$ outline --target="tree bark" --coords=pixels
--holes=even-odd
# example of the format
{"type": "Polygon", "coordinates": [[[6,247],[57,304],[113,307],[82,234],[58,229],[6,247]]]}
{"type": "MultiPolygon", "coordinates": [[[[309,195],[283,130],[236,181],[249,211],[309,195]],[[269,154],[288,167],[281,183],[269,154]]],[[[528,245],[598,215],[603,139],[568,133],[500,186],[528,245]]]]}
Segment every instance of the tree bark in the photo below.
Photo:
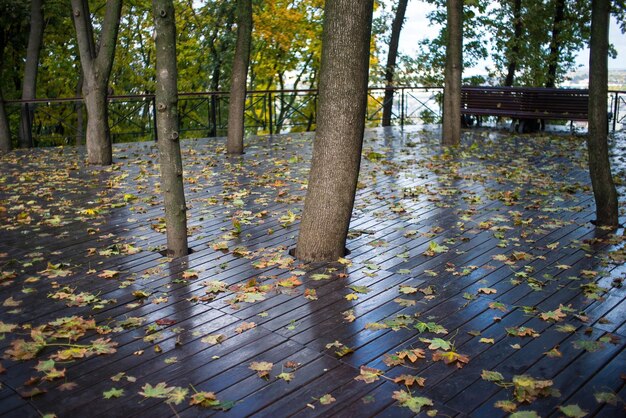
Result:
{"type": "Polygon", "coordinates": [[[166,229],[167,233],[167,251],[169,256],[178,257],[188,254],[186,210],[183,181],[183,170],[179,139],[179,120],[177,108],[178,97],[177,82],[176,37],[174,8],[172,0],[153,0],[153,9],[155,25],[156,73],[156,84],[155,101],[157,109],[157,131],[161,176],[161,186],[164,196],[166,229]]]}
{"type": "Polygon", "coordinates": [[[444,89],[444,111],[443,115],[442,144],[446,146],[458,145],[460,143],[461,129],[461,88],[463,63],[462,59],[463,37],[462,21],[463,15],[463,0],[447,0],[447,19],[448,37],[446,51],[446,59],[444,89]]]}
{"type": "Polygon", "coordinates": [[[608,60],[610,0],[592,0],[592,16],[590,50],[589,109],[589,129],[587,142],[589,158],[589,169],[596,206],[596,225],[618,227],[618,202],[616,189],[613,181],[608,153],[608,125],[607,108],[608,74],[608,60]]]}
{"type": "Polygon", "coordinates": [[[325,16],[322,41],[322,56],[319,86],[318,122],[314,144],[312,163],[305,203],[295,255],[303,261],[331,261],[345,255],[345,245],[354,202],[360,165],[366,111],[371,29],[372,22],[373,0],[327,0],[325,4],[325,16]]]}
{"type": "Polygon", "coordinates": [[[10,130],[7,116],[4,103],[4,99],[0,88],[0,153],[6,153],[10,152],[12,147],[11,140],[10,130]]]}
{"type": "Polygon", "coordinates": [[[552,29],[552,37],[550,45],[550,50],[548,60],[548,69],[545,86],[548,88],[554,88],[556,84],[557,71],[559,64],[559,59],[561,44],[560,46],[561,40],[560,36],[561,30],[561,26],[564,20],[565,4],[565,0],[555,0],[555,11],[552,29]]]}
{"type": "Polygon", "coordinates": [[[112,150],[110,132],[108,123],[107,94],[109,79],[112,67],[121,13],[122,0],[111,0],[106,2],[106,11],[97,48],[94,44],[92,23],[87,0],[72,0],[73,18],[77,34],[77,39],[84,78],[83,85],[83,92],[87,113],[87,120],[86,139],[89,164],[102,165],[110,165],[112,161],[112,150]]]}
{"type": "Polygon", "coordinates": [[[521,12],[522,0],[514,0],[513,10],[514,32],[512,42],[510,49],[509,63],[507,69],[507,74],[503,85],[508,87],[513,86],[515,74],[519,57],[519,44],[521,41],[523,26],[521,12]]]}
{"type": "MultiPolygon", "coordinates": [[[[83,104],[81,101],[77,101],[74,106],[76,113],[76,128],[75,145],[83,145],[84,133],[84,119],[83,104]]],[[[82,68],[79,74],[79,76],[76,87],[76,95],[78,98],[82,93],[84,76],[83,78],[82,68]]]]}
{"type": "Polygon", "coordinates": [[[228,123],[227,150],[228,154],[238,155],[243,153],[244,122],[246,87],[248,70],[250,55],[250,49],[252,33],[252,0],[238,0],[237,9],[237,22],[238,26],[236,47],[232,67],[228,123]]]}
{"type": "Polygon", "coordinates": [[[394,91],[389,88],[394,86],[394,77],[397,58],[400,35],[403,24],[408,1],[409,0],[399,0],[392,26],[389,48],[385,70],[385,80],[387,89],[385,92],[383,103],[383,107],[382,126],[390,126],[392,114],[394,91]]]}
{"type": "Polygon", "coordinates": [[[86,136],[86,141],[88,160],[89,164],[100,165],[110,165],[112,162],[112,147],[110,137],[110,131],[108,123],[108,116],[107,95],[106,86],[95,85],[91,87],[83,88],[84,100],[87,113],[86,136]]]}
{"type": "MultiPolygon", "coordinates": [[[[29,37],[28,42],[22,87],[22,100],[30,100],[36,98],[36,85],[40,54],[44,30],[43,5],[43,0],[32,0],[31,7],[29,37]]],[[[21,148],[29,148],[33,146],[32,129],[32,121],[34,113],[34,104],[26,103],[21,106],[21,116],[19,142],[21,148]]]]}

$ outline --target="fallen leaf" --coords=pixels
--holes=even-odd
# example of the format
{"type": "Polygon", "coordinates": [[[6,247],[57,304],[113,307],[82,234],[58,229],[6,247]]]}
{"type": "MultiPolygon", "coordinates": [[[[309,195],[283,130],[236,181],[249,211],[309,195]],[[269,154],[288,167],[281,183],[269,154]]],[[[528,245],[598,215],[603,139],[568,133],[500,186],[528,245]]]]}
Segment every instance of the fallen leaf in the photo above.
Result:
{"type": "Polygon", "coordinates": [[[293,373],[286,372],[282,372],[276,376],[277,379],[281,379],[287,382],[290,382],[295,376],[295,374],[293,373]]]}
{"type": "Polygon", "coordinates": [[[559,405],[559,409],[566,417],[577,418],[582,418],[589,414],[588,413],[588,412],[581,409],[577,404],[572,404],[574,405],[560,406],[559,405]]]}
{"type": "Polygon", "coordinates": [[[159,382],[154,388],[151,384],[147,383],[142,387],[142,391],[139,392],[139,394],[147,398],[167,398],[170,392],[174,391],[174,387],[167,387],[167,384],[164,382],[159,382]]]}
{"type": "Polygon", "coordinates": [[[273,367],[273,363],[267,362],[253,362],[249,365],[249,369],[253,370],[257,372],[258,377],[265,378],[269,377],[269,373],[270,373],[273,367]]]}
{"type": "Polygon", "coordinates": [[[17,307],[21,305],[23,301],[19,300],[14,300],[13,297],[8,297],[10,298],[5,299],[3,303],[3,306],[6,307],[17,307]]]}
{"type": "Polygon", "coordinates": [[[319,399],[320,404],[324,405],[328,405],[336,401],[336,400],[333,396],[329,394],[322,395],[319,399]]]}
{"type": "Polygon", "coordinates": [[[423,407],[428,406],[433,406],[433,402],[429,399],[424,397],[414,397],[408,392],[403,390],[399,391],[394,391],[392,398],[396,400],[402,407],[406,407],[416,414],[420,413],[423,407]]]}
{"type": "Polygon", "coordinates": [[[184,271],[181,277],[182,277],[182,279],[188,280],[199,277],[199,273],[197,271],[191,270],[188,270],[184,271]]]}
{"type": "Polygon", "coordinates": [[[65,382],[57,387],[58,390],[61,391],[68,391],[73,390],[78,387],[78,384],[74,382],[65,382]]]}
{"type": "Polygon", "coordinates": [[[110,390],[106,391],[103,392],[103,395],[104,399],[118,398],[124,395],[124,389],[111,388],[110,390]]]}
{"type": "Polygon", "coordinates": [[[484,381],[499,382],[504,381],[504,376],[500,373],[496,371],[492,371],[482,370],[481,377],[484,381]]]}
{"type": "Polygon", "coordinates": [[[235,330],[235,332],[237,332],[239,334],[243,333],[245,331],[252,329],[256,327],[256,323],[252,322],[242,322],[242,324],[238,326],[235,330]]]}
{"type": "Polygon", "coordinates": [[[616,406],[621,400],[618,395],[612,392],[595,392],[594,395],[596,402],[601,403],[606,403],[611,405],[616,406]]]}
{"type": "Polygon", "coordinates": [[[437,350],[432,356],[433,361],[438,361],[442,360],[446,364],[456,364],[457,368],[461,368],[469,362],[469,357],[465,355],[460,354],[453,351],[445,351],[437,350]]]}
{"type": "Polygon", "coordinates": [[[359,376],[355,377],[355,380],[359,380],[369,384],[379,380],[379,376],[383,376],[383,372],[381,370],[373,368],[366,366],[360,366],[360,372],[359,376]]]}
{"type": "Polygon", "coordinates": [[[105,270],[98,274],[98,278],[99,277],[107,279],[111,279],[116,277],[119,275],[119,271],[111,270],[105,270]]]}
{"type": "Polygon", "coordinates": [[[408,387],[414,385],[412,384],[416,384],[421,387],[424,387],[426,379],[415,375],[414,375],[403,374],[393,379],[395,380],[392,380],[396,383],[402,383],[408,387]]]}
{"type": "Polygon", "coordinates": [[[213,345],[222,343],[226,338],[227,337],[223,334],[215,334],[213,335],[208,335],[202,338],[201,342],[213,345]]]}
{"type": "Polygon", "coordinates": [[[186,388],[178,387],[174,387],[172,391],[168,394],[167,400],[165,402],[169,404],[173,404],[178,405],[183,402],[186,398],[188,394],[189,390],[186,388]]]}

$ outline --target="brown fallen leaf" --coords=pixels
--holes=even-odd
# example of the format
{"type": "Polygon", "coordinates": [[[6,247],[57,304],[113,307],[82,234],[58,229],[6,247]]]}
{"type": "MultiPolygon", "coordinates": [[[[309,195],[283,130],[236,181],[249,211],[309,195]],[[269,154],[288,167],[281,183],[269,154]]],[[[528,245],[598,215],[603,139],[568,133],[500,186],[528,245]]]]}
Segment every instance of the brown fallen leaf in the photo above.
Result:
{"type": "Polygon", "coordinates": [[[67,391],[74,390],[77,386],[78,388],[78,384],[74,382],[66,382],[58,386],[58,390],[63,391],[67,391]]]}
{"type": "Polygon", "coordinates": [[[396,383],[402,383],[407,386],[411,386],[414,384],[416,384],[421,387],[424,387],[426,379],[415,375],[414,375],[403,374],[393,379],[395,380],[392,380],[396,383]]]}
{"type": "Polygon", "coordinates": [[[369,384],[379,380],[379,376],[383,376],[383,372],[381,370],[373,368],[366,366],[360,366],[360,375],[354,378],[355,380],[359,380],[369,384]]]}
{"type": "Polygon", "coordinates": [[[252,322],[242,322],[242,324],[238,326],[235,330],[235,332],[237,332],[239,334],[243,333],[245,331],[252,329],[256,327],[256,323],[252,322]]]}
{"type": "Polygon", "coordinates": [[[273,363],[269,362],[265,362],[263,361],[261,362],[253,362],[249,365],[249,369],[253,370],[257,372],[258,377],[265,378],[269,377],[269,373],[270,373],[273,367],[273,363]]]}
{"type": "Polygon", "coordinates": [[[456,364],[457,368],[461,368],[469,362],[469,357],[465,355],[460,354],[453,351],[445,351],[437,350],[432,356],[432,361],[442,361],[446,364],[456,364]]]}

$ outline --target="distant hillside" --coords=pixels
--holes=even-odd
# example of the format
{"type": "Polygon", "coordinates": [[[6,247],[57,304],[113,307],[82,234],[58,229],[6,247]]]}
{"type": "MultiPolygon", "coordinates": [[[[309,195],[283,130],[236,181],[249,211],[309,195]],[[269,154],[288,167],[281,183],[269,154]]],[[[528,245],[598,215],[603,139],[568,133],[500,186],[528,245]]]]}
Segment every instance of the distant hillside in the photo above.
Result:
{"type": "MultiPolygon", "coordinates": [[[[608,71],[608,83],[610,87],[623,89],[626,88],[626,69],[613,69],[608,71]]],[[[583,68],[578,70],[567,75],[569,82],[563,84],[573,85],[587,85],[589,76],[588,69],[583,68]]]]}

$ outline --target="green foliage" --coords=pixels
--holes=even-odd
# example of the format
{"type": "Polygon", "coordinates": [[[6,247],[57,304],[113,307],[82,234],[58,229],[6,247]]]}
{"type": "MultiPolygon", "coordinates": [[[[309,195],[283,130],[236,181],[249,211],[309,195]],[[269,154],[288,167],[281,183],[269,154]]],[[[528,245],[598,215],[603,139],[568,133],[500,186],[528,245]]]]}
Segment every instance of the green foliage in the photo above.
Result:
{"type": "MultiPolygon", "coordinates": [[[[490,13],[490,18],[487,25],[491,39],[495,46],[492,58],[495,65],[490,70],[490,75],[502,83],[506,76],[508,64],[513,60],[517,63],[514,85],[533,86],[545,86],[547,81],[552,33],[556,4],[555,0],[546,1],[534,0],[523,0],[521,10],[522,36],[515,40],[514,31],[515,22],[513,8],[514,0],[500,1],[501,7],[494,7],[490,13]]],[[[591,2],[584,0],[565,0],[565,5],[563,21],[557,26],[559,33],[559,55],[557,64],[556,83],[562,82],[568,72],[575,68],[574,60],[578,52],[587,45],[590,35],[590,12],[591,2]]]]}
{"type": "MultiPolygon", "coordinates": [[[[556,0],[523,0],[521,15],[523,26],[522,37],[514,38],[513,0],[497,2],[475,0],[464,2],[464,65],[469,68],[489,57],[494,63],[488,74],[498,82],[504,81],[509,63],[514,59],[517,64],[515,85],[546,85],[556,0]]],[[[255,0],[254,5],[254,26],[248,86],[250,90],[297,88],[316,88],[319,74],[324,0],[318,0],[255,0]]],[[[236,34],[234,18],[236,2],[194,2],[174,1],[177,25],[178,88],[180,92],[228,91],[236,34]]],[[[152,94],[155,88],[155,77],[152,5],[150,0],[133,0],[124,2],[110,86],[113,95],[152,94]]],[[[74,30],[67,1],[49,0],[44,3],[45,30],[38,75],[37,96],[53,98],[81,96],[80,67],[74,30]]],[[[29,22],[29,3],[23,0],[3,0],[2,5],[0,48],[4,53],[0,73],[0,87],[6,100],[20,98],[29,22]]],[[[428,14],[431,26],[438,29],[437,37],[419,41],[417,55],[413,57],[400,55],[395,75],[396,85],[442,85],[446,39],[446,2],[442,0],[422,0],[435,10],[428,14]]],[[[72,145],[78,136],[80,102],[39,104],[34,123],[36,145],[72,145]]],[[[574,57],[589,39],[590,2],[586,0],[566,0],[564,19],[559,26],[559,51],[556,79],[557,85],[574,66],[574,57]]],[[[186,97],[179,101],[182,137],[219,135],[226,122],[227,98],[186,97]]],[[[153,113],[149,100],[119,101],[110,104],[113,137],[116,142],[152,140],[153,113]]],[[[272,97],[274,132],[280,132],[287,123],[295,131],[315,129],[315,101],[312,96],[281,93],[272,97]]],[[[376,18],[373,25],[370,67],[370,84],[382,84],[383,61],[397,0],[376,1],[376,18]]],[[[249,97],[246,118],[256,126],[266,124],[269,119],[266,97],[249,97]]],[[[96,40],[102,24],[105,0],[90,0],[96,40]]],[[[623,0],[613,0],[613,13],[624,28],[625,4],[623,0]]],[[[8,105],[8,115],[11,128],[16,133],[20,115],[16,105],[8,105]]],[[[381,104],[372,97],[368,100],[368,114],[376,116],[381,104]]],[[[419,117],[425,122],[436,122],[437,116],[428,110],[420,110],[419,117]]],[[[465,84],[481,84],[486,81],[477,75],[464,79],[465,84]]]]}
{"type": "MultiPolygon", "coordinates": [[[[417,55],[414,59],[402,58],[402,62],[418,74],[415,81],[426,86],[439,86],[443,85],[445,63],[445,46],[447,42],[446,15],[446,0],[423,0],[435,6],[435,10],[427,15],[431,25],[439,28],[439,35],[432,39],[425,39],[419,42],[417,55]]],[[[463,34],[464,42],[463,55],[464,67],[470,67],[476,65],[479,61],[488,57],[488,53],[485,42],[488,20],[485,14],[490,3],[484,0],[477,0],[470,2],[465,2],[463,12],[463,34]]],[[[483,80],[477,79],[472,81],[482,82],[483,80]]]]}

